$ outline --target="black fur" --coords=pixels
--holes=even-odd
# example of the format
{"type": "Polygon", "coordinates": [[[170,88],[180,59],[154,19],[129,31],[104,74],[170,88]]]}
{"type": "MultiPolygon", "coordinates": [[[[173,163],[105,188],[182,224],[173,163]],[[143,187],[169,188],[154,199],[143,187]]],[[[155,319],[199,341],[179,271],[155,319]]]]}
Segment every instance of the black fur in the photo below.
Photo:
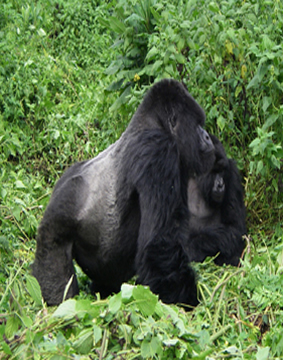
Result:
{"type": "Polygon", "coordinates": [[[211,138],[215,146],[215,152],[216,158],[214,166],[212,170],[206,174],[199,177],[194,180],[189,180],[190,184],[188,190],[188,201],[190,212],[190,228],[191,234],[189,238],[189,243],[186,248],[189,255],[190,261],[197,261],[201,262],[208,256],[215,256],[219,253],[215,260],[217,265],[230,264],[237,266],[239,263],[239,259],[245,246],[243,236],[246,232],[245,219],[246,214],[243,197],[243,193],[240,176],[236,164],[232,159],[228,159],[221,143],[215,136],[211,135],[211,138]]]}
{"type": "Polygon", "coordinates": [[[163,80],[153,86],[148,93],[132,119],[127,129],[118,141],[93,159],[73,165],[57,183],[38,231],[36,256],[33,266],[33,273],[40,283],[44,299],[51,305],[61,303],[67,282],[73,276],[67,296],[70,297],[79,292],[72,262],[73,257],[83,270],[93,281],[93,292],[100,292],[103,297],[120,290],[121,284],[137,274],[139,283],[147,285],[166,302],[197,304],[195,276],[189,264],[189,258],[183,247],[189,235],[187,199],[187,184],[190,177],[207,172],[213,165],[215,160],[213,143],[205,131],[200,129],[205,120],[204,112],[181,84],[173,80],[163,80]]]}

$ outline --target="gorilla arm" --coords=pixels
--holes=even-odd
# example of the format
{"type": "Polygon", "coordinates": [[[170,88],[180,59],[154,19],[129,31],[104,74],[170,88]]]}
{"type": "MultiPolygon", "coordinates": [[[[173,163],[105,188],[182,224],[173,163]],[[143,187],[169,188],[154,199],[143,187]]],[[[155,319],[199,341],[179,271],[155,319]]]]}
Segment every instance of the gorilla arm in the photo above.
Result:
{"type": "Polygon", "coordinates": [[[197,305],[197,296],[194,270],[189,266],[189,260],[182,245],[188,235],[186,226],[187,214],[181,192],[181,176],[177,148],[173,141],[161,132],[156,132],[144,133],[140,140],[142,144],[136,153],[131,152],[132,161],[131,180],[136,186],[139,196],[141,218],[136,259],[136,271],[139,283],[149,286],[153,292],[157,293],[164,302],[171,303],[183,303],[197,305]]]}

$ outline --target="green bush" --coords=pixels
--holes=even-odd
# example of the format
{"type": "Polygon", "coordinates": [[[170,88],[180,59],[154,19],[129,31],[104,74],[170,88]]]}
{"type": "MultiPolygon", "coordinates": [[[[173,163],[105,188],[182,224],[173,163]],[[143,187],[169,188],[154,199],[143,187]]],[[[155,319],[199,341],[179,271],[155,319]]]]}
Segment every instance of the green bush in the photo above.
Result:
{"type": "Polygon", "coordinates": [[[283,53],[282,48],[283,6],[281,1],[257,0],[238,1],[234,0],[221,1],[115,0],[107,2],[88,0],[2,0],[0,7],[0,168],[0,359],[87,359],[91,358],[120,359],[146,358],[239,359],[258,360],[281,359],[283,355],[282,337],[283,305],[282,280],[282,210],[283,206],[282,151],[282,127],[283,53]],[[71,163],[94,156],[119,138],[148,88],[156,81],[165,77],[172,77],[184,82],[192,94],[205,110],[207,115],[206,128],[221,138],[229,156],[235,157],[243,176],[249,225],[248,245],[241,268],[216,267],[210,258],[202,264],[194,264],[199,278],[200,306],[186,314],[181,307],[163,305],[148,289],[123,286],[122,292],[104,300],[89,295],[87,278],[75,264],[82,291],[77,298],[64,303],[56,309],[46,308],[42,301],[39,286],[30,273],[30,265],[34,258],[36,229],[49,200],[54,183],[71,163]]]}

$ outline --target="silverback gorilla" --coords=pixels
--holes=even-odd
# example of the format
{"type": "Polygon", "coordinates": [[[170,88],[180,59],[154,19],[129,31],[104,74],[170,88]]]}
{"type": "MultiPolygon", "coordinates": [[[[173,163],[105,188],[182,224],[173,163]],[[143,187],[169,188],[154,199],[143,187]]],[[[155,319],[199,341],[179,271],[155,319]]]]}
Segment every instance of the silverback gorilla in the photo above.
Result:
{"type": "Polygon", "coordinates": [[[189,178],[206,173],[211,169],[215,161],[214,146],[208,134],[202,127],[205,121],[205,113],[181,83],[174,80],[165,79],[157,83],[150,89],[134,115],[127,129],[115,143],[93,159],[75,164],[66,171],[55,186],[51,199],[38,230],[36,256],[32,266],[34,275],[40,284],[45,301],[50,305],[56,305],[62,301],[65,288],[68,283],[67,299],[78,293],[78,286],[72,260],[74,259],[91,280],[93,292],[100,292],[103,297],[120,290],[121,284],[137,274],[139,283],[149,286],[164,302],[197,305],[195,273],[189,265],[189,257],[184,248],[189,235],[187,196],[187,187],[189,178]]]}
{"type": "Polygon", "coordinates": [[[215,147],[215,163],[211,171],[196,178],[190,178],[188,188],[188,205],[190,216],[189,224],[190,230],[190,235],[188,245],[186,248],[190,261],[202,262],[208,256],[215,256],[219,253],[215,260],[217,265],[230,264],[236,266],[239,264],[239,260],[245,246],[245,243],[242,237],[246,233],[245,220],[246,212],[243,197],[243,193],[240,176],[236,164],[232,159],[228,159],[221,143],[215,136],[211,135],[210,136],[215,147]]]}

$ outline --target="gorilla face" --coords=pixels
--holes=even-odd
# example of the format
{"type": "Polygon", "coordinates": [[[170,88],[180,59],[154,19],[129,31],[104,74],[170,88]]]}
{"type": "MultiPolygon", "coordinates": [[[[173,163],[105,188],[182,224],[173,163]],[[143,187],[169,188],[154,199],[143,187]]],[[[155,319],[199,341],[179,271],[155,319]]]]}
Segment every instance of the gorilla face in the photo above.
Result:
{"type": "Polygon", "coordinates": [[[189,179],[188,186],[188,201],[190,234],[187,243],[187,251],[191,261],[202,261],[208,256],[214,256],[218,255],[215,260],[216,264],[221,265],[224,263],[237,266],[245,245],[242,236],[246,233],[245,218],[246,214],[243,197],[243,193],[240,176],[238,170],[234,161],[227,158],[223,147],[220,141],[214,135],[209,135],[215,147],[215,162],[211,170],[201,176],[189,179]]]}

